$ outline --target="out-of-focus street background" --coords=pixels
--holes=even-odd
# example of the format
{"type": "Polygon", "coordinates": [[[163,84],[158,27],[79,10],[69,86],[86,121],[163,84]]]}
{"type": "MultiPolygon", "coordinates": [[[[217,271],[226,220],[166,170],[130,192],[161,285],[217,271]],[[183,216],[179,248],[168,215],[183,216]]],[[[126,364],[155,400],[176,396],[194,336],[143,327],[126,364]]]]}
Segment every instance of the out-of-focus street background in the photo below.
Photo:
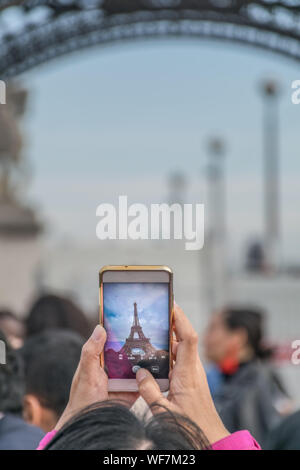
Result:
{"type": "MultiPolygon", "coordinates": [[[[25,71],[7,80],[7,105],[0,107],[1,198],[0,203],[0,308],[8,308],[23,318],[34,299],[43,292],[55,292],[71,297],[94,319],[98,306],[98,270],[105,264],[167,264],[174,270],[175,296],[201,336],[212,313],[226,304],[249,304],[263,309],[267,314],[266,336],[269,343],[276,346],[276,366],[284,378],[295,403],[299,408],[300,367],[291,363],[292,342],[300,338],[300,221],[299,216],[300,184],[299,133],[300,107],[291,103],[291,83],[299,77],[299,63],[263,50],[220,41],[157,38],[152,41],[120,42],[103,48],[93,47],[25,71]],[[205,203],[205,245],[202,251],[185,251],[183,241],[150,240],[144,241],[101,241],[96,238],[96,208],[103,201],[118,205],[118,195],[128,195],[128,203],[205,203]],[[7,170],[6,159],[15,163],[7,170]]],[[[6,27],[16,28],[21,15],[15,10],[1,18],[6,27]]]]}

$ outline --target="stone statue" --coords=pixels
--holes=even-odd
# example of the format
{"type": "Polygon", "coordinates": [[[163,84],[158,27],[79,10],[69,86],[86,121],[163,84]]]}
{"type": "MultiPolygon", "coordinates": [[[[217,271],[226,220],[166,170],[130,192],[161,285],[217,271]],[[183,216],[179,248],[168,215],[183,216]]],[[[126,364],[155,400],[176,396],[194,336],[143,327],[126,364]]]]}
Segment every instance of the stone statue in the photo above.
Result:
{"type": "Polygon", "coordinates": [[[23,202],[23,196],[21,199],[20,194],[26,182],[28,173],[26,161],[22,155],[23,143],[21,124],[21,119],[25,112],[27,97],[27,91],[15,83],[13,84],[8,84],[6,88],[6,104],[0,104],[0,236],[21,236],[19,237],[38,234],[41,228],[34,211],[23,202]]]}
{"type": "Polygon", "coordinates": [[[22,154],[23,141],[20,126],[20,121],[25,111],[27,96],[27,91],[16,85],[10,84],[7,87],[7,93],[6,104],[0,104],[0,202],[15,202],[18,193],[25,181],[25,163],[22,154]]]}

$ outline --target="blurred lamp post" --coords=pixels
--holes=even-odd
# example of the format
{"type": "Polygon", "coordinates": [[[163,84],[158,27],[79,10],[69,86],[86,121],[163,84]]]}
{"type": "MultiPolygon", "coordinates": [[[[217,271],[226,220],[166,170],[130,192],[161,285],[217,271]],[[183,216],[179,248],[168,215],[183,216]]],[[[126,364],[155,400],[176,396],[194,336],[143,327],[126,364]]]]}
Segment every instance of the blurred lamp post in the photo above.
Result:
{"type": "Polygon", "coordinates": [[[279,86],[275,81],[267,80],[261,86],[264,103],[263,134],[264,146],[264,204],[264,218],[265,222],[264,233],[264,246],[266,263],[267,269],[274,271],[279,267],[279,247],[280,229],[279,186],[279,117],[278,108],[279,86]]]}
{"type": "Polygon", "coordinates": [[[169,200],[170,204],[177,203],[182,205],[184,203],[187,184],[186,178],[183,172],[179,171],[175,171],[170,174],[168,178],[169,188],[169,200]]]}
{"type": "Polygon", "coordinates": [[[225,145],[223,140],[219,138],[211,138],[208,143],[208,152],[209,156],[208,169],[207,177],[208,175],[209,197],[209,213],[210,231],[213,237],[219,239],[223,239],[225,235],[226,229],[225,202],[226,197],[224,167],[225,145]]]}
{"type": "Polygon", "coordinates": [[[225,175],[224,167],[225,147],[224,141],[217,137],[209,139],[208,146],[208,152],[209,158],[207,175],[208,185],[208,206],[206,211],[208,222],[208,251],[209,257],[207,266],[210,278],[208,281],[210,311],[214,310],[219,307],[225,302],[226,282],[226,198],[225,175]]]}

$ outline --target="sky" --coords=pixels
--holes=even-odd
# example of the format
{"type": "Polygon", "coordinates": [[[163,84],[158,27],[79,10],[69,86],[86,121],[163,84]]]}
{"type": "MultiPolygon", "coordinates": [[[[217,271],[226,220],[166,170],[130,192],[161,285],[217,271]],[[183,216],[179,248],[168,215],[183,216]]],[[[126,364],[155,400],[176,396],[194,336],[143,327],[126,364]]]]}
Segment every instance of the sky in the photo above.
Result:
{"type": "Polygon", "coordinates": [[[139,321],[145,336],[150,338],[151,344],[158,349],[168,349],[168,283],[104,283],[104,325],[108,335],[108,339],[106,343],[106,350],[113,346],[119,351],[130,333],[134,315],[134,302],[137,302],[137,308],[139,321]]]}
{"type": "Polygon", "coordinates": [[[299,147],[300,106],[291,103],[291,82],[300,78],[299,65],[280,56],[243,46],[224,44],[219,42],[178,39],[162,39],[94,48],[65,57],[23,75],[23,79],[30,92],[28,108],[24,125],[26,132],[26,154],[33,172],[28,196],[38,209],[46,225],[49,236],[56,238],[66,237],[95,242],[96,208],[101,202],[116,202],[118,195],[127,194],[129,201],[149,203],[166,201],[169,193],[168,176],[172,171],[183,171],[188,184],[186,202],[205,202],[207,195],[206,173],[207,161],[207,142],[211,136],[222,136],[226,146],[225,166],[226,174],[227,223],[231,247],[243,246],[248,239],[261,234],[263,229],[263,175],[262,122],[263,108],[260,87],[263,79],[271,77],[278,81],[281,89],[280,102],[281,234],[283,255],[289,260],[300,259],[299,245],[300,229],[298,201],[300,196],[299,179],[300,162],[299,147]]]}

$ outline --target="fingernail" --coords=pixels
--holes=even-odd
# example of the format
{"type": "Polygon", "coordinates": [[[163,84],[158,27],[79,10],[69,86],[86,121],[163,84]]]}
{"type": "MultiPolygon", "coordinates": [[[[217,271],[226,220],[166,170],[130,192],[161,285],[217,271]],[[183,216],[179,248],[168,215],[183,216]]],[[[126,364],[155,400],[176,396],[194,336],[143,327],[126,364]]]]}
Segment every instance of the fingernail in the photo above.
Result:
{"type": "Polygon", "coordinates": [[[137,371],[136,375],[136,379],[138,383],[142,381],[147,377],[148,373],[146,369],[141,368],[137,371]]]}
{"type": "Polygon", "coordinates": [[[98,324],[95,328],[91,336],[91,338],[95,341],[99,341],[102,335],[103,329],[103,327],[102,326],[98,324]]]}

